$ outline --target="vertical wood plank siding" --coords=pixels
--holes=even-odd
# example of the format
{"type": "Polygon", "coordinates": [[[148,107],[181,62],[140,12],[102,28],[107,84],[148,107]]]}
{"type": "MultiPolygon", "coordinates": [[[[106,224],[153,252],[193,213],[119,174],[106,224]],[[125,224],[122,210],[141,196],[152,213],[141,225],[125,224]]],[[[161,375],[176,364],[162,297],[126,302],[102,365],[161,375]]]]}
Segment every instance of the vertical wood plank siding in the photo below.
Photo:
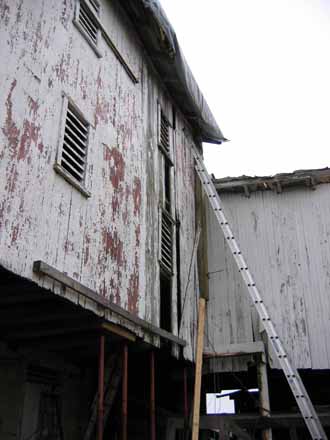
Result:
{"type": "MultiPolygon", "coordinates": [[[[253,273],[277,329],[297,368],[330,369],[330,350],[329,346],[330,330],[329,322],[330,310],[330,248],[329,244],[330,230],[330,184],[318,185],[316,191],[305,189],[294,189],[278,194],[271,191],[254,192],[249,199],[240,194],[221,194],[225,209],[242,250],[253,273]]],[[[209,342],[215,349],[219,345],[251,341],[260,338],[260,326],[243,286],[212,212],[208,211],[209,233],[209,271],[219,271],[210,275],[210,304],[207,325],[209,342]]],[[[232,362],[218,361],[213,368],[238,369],[246,369],[246,361],[232,362]]],[[[277,368],[276,364],[272,363],[273,367],[277,368]]]]}
{"type": "MultiPolygon", "coordinates": [[[[139,82],[134,83],[101,35],[97,46],[103,57],[99,59],[73,24],[75,1],[39,0],[31,1],[5,0],[0,3],[0,21],[1,55],[0,76],[2,88],[0,105],[0,264],[20,275],[62,294],[59,286],[32,273],[32,261],[42,260],[142,318],[159,326],[159,168],[159,152],[157,144],[157,101],[161,102],[163,108],[172,110],[172,104],[160,80],[149,67],[142,48],[126,16],[122,14],[118,2],[102,1],[100,6],[102,24],[139,82]],[[63,121],[63,92],[73,101],[90,124],[85,185],[91,196],[87,199],[53,170],[63,121]]],[[[177,128],[175,132],[175,155],[176,209],[180,211],[181,231],[181,290],[184,291],[194,236],[194,196],[193,161],[190,151],[191,138],[188,127],[177,110],[177,128]]],[[[189,343],[184,352],[189,359],[193,356],[194,322],[190,315],[195,313],[193,297],[194,282],[188,288],[185,324],[182,335],[189,343]]],[[[99,314],[95,304],[77,297],[69,291],[64,295],[99,314]]],[[[173,322],[176,321],[176,285],[173,297],[173,322]]]]}

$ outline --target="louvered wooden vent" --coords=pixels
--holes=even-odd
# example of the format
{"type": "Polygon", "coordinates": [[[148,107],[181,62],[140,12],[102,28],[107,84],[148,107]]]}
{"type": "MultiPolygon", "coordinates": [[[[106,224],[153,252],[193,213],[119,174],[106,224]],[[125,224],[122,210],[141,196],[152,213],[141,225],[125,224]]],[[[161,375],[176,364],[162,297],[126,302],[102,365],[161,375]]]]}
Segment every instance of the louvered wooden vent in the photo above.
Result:
{"type": "Polygon", "coordinates": [[[161,110],[160,121],[160,131],[159,142],[161,147],[166,153],[170,154],[170,134],[169,123],[161,110]]]}
{"type": "MultiPolygon", "coordinates": [[[[80,2],[79,17],[79,22],[82,27],[87,34],[91,39],[94,44],[97,45],[98,26],[93,17],[93,15],[89,9],[83,1],[80,2]]],[[[98,3],[95,1],[90,1],[95,10],[95,8],[99,7],[98,3]]]]}
{"type": "Polygon", "coordinates": [[[88,125],[69,103],[68,106],[65,124],[64,139],[62,148],[61,165],[70,175],[80,182],[83,182],[84,178],[87,151],[88,133],[88,125]]]}
{"type": "Polygon", "coordinates": [[[91,5],[97,14],[99,15],[100,11],[100,5],[98,1],[96,0],[89,0],[91,5]]]}
{"type": "Polygon", "coordinates": [[[162,214],[161,229],[161,262],[163,266],[168,272],[172,273],[173,261],[173,235],[172,228],[173,230],[173,225],[171,220],[167,214],[163,212],[162,214]]]}

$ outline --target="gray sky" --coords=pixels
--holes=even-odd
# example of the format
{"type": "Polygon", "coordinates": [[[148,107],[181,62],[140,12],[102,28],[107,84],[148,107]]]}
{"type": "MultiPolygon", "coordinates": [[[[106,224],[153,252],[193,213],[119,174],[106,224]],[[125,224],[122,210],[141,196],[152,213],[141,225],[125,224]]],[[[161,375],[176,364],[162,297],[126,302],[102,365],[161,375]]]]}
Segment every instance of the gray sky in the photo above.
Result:
{"type": "Polygon", "coordinates": [[[205,152],[208,169],[218,177],[243,175],[265,175],[305,168],[318,168],[330,166],[330,0],[160,0],[175,29],[181,46],[194,75],[224,134],[231,141],[221,146],[206,146],[205,152]]]}

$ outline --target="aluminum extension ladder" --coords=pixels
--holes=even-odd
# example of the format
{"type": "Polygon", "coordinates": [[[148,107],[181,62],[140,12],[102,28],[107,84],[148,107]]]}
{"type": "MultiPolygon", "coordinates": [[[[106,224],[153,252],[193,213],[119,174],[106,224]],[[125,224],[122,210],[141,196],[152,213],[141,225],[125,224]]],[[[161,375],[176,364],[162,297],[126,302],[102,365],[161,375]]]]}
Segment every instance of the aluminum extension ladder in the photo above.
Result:
{"type": "Polygon", "coordinates": [[[246,286],[252,301],[257,311],[272,346],[294,396],[298,406],[313,440],[327,440],[327,437],[312,403],[308,395],[297,369],[291,365],[289,358],[277,333],[273,323],[256,286],[254,279],[242,254],[228,222],[222,208],[222,203],[210,176],[207,171],[202,158],[195,146],[191,146],[196,163],[195,168],[200,179],[204,190],[208,198],[215,215],[225,237],[236,264],[246,286]]]}

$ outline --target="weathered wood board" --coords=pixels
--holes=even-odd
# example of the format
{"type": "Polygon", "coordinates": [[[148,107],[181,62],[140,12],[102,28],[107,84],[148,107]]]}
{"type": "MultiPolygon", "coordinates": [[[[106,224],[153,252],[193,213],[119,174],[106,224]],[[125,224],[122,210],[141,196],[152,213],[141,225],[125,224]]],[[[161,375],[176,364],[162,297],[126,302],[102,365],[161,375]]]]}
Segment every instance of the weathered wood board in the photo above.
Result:
{"type": "MultiPolygon", "coordinates": [[[[99,42],[100,59],[74,25],[75,1],[38,0],[0,1],[0,53],[2,61],[0,67],[1,94],[0,99],[0,264],[21,276],[31,279],[60,294],[60,286],[32,273],[33,260],[42,260],[134,314],[159,326],[159,199],[160,195],[159,172],[159,151],[157,143],[157,110],[158,102],[170,116],[173,104],[161,80],[150,66],[139,39],[120,8],[120,2],[101,1],[101,22],[139,83],[134,82],[102,36],[99,42]],[[71,98],[90,124],[86,180],[85,185],[92,197],[87,198],[54,171],[63,117],[63,94],[71,98]]],[[[174,131],[175,167],[173,174],[176,205],[174,209],[180,213],[180,278],[174,273],[172,295],[172,331],[177,334],[177,280],[181,279],[181,292],[185,289],[189,261],[193,246],[195,226],[194,180],[193,161],[190,149],[191,137],[189,125],[176,110],[176,127],[174,131]]],[[[182,335],[188,342],[185,355],[192,359],[196,319],[194,299],[195,285],[194,280],[188,288],[188,298],[182,335]]],[[[98,313],[96,305],[67,292],[68,298],[98,313]]]]}
{"type": "MultiPolygon", "coordinates": [[[[225,210],[243,252],[279,334],[297,368],[330,369],[330,328],[329,324],[330,308],[329,288],[330,284],[330,249],[329,245],[330,229],[330,205],[329,201],[330,189],[329,184],[318,185],[315,191],[303,187],[284,191],[280,194],[271,191],[255,192],[248,199],[241,194],[221,194],[225,210]]],[[[236,267],[212,212],[208,211],[209,230],[209,271],[219,271],[210,275],[210,303],[207,324],[207,337],[210,341],[208,346],[228,345],[234,343],[249,342],[260,339],[261,327],[250,303],[236,267]]],[[[235,365],[227,361],[217,362],[217,368],[241,370],[247,367],[247,361],[235,365]]],[[[272,367],[278,367],[275,362],[271,362],[272,367]]]]}

